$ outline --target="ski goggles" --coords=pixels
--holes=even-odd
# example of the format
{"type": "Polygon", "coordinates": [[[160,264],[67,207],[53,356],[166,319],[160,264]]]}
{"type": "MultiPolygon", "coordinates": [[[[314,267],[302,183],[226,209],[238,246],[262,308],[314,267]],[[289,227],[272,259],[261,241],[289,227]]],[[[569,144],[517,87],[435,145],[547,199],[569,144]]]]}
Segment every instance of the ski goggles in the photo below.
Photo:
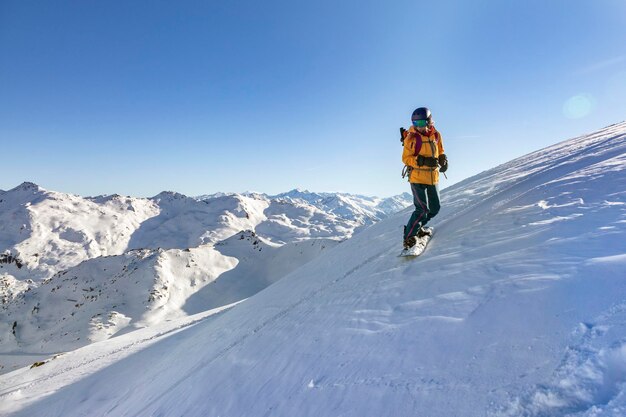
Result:
{"type": "Polygon", "coordinates": [[[413,120],[412,122],[413,126],[418,127],[425,127],[429,126],[429,121],[427,120],[413,120]]]}

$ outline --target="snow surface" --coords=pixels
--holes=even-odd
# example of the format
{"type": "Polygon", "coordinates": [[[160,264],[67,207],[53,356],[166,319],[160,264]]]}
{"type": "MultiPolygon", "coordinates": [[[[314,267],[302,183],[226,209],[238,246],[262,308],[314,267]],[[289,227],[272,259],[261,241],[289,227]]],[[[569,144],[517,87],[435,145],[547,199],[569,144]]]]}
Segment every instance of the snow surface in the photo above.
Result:
{"type": "Polygon", "coordinates": [[[489,416],[626,416],[626,127],[625,122],[582,137],[575,138],[515,160],[453,186],[442,193],[443,210],[433,223],[437,233],[422,256],[414,260],[399,258],[402,227],[411,212],[407,210],[371,226],[239,304],[207,318],[184,317],[172,325],[177,331],[145,329],[75,350],[32,369],[24,368],[0,377],[0,413],[17,416],[489,416]]]}

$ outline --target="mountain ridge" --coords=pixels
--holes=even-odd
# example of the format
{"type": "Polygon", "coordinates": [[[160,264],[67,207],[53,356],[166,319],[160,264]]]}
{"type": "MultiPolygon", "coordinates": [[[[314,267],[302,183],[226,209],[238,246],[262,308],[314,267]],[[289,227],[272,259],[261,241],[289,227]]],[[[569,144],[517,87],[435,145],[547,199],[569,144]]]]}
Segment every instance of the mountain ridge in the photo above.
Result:
{"type": "Polygon", "coordinates": [[[316,238],[346,239],[356,231],[411,203],[404,195],[389,199],[351,200],[349,207],[340,213],[322,205],[311,204],[302,199],[272,198],[257,194],[252,196],[223,193],[216,197],[204,198],[189,197],[177,192],[164,191],[151,198],[139,198],[115,194],[106,196],[86,197],[47,190],[31,182],[25,182],[2,194],[0,201],[0,251],[20,259],[26,268],[15,272],[18,279],[45,279],[84,260],[140,248],[187,248],[222,240],[242,230],[261,228],[260,233],[279,243],[316,238]],[[376,208],[376,203],[385,203],[385,209],[376,208]],[[269,208],[272,216],[265,216],[263,212],[269,208]]]}

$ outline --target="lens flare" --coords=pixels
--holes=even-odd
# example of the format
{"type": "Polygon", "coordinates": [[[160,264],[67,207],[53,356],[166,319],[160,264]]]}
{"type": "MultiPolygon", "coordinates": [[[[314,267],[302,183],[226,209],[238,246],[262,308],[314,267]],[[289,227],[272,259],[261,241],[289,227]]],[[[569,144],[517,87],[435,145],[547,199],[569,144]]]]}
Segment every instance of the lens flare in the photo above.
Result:
{"type": "Polygon", "coordinates": [[[587,94],[580,94],[570,98],[564,103],[563,108],[563,112],[565,116],[570,119],[577,119],[585,117],[590,114],[595,106],[595,100],[591,95],[587,94]]]}

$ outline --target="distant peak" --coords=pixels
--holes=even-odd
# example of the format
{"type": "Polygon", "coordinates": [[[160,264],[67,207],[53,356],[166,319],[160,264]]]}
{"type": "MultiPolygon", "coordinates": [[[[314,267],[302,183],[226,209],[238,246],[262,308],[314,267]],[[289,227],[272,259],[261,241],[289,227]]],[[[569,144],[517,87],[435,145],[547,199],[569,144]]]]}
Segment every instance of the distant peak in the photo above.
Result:
{"type": "Polygon", "coordinates": [[[194,197],[195,199],[200,200],[205,200],[218,198],[230,196],[234,194],[235,193],[223,192],[215,192],[217,193],[209,194],[205,194],[198,196],[194,197]]]}
{"type": "Polygon", "coordinates": [[[27,192],[34,192],[43,191],[43,189],[38,185],[32,182],[28,182],[26,181],[9,191],[14,191],[22,192],[26,191],[27,192]]]}
{"type": "Polygon", "coordinates": [[[309,197],[307,198],[314,197],[318,197],[320,196],[316,193],[311,192],[308,190],[299,188],[295,188],[291,190],[271,197],[276,198],[284,198],[282,197],[298,198],[309,197]]]}
{"type": "Polygon", "coordinates": [[[310,194],[312,193],[308,190],[299,188],[295,188],[293,189],[281,194],[288,195],[293,195],[306,194],[310,194]]]}
{"type": "Polygon", "coordinates": [[[151,199],[156,200],[164,200],[169,201],[176,200],[180,200],[188,198],[188,197],[180,193],[171,191],[164,191],[151,198],[151,199]]]}

